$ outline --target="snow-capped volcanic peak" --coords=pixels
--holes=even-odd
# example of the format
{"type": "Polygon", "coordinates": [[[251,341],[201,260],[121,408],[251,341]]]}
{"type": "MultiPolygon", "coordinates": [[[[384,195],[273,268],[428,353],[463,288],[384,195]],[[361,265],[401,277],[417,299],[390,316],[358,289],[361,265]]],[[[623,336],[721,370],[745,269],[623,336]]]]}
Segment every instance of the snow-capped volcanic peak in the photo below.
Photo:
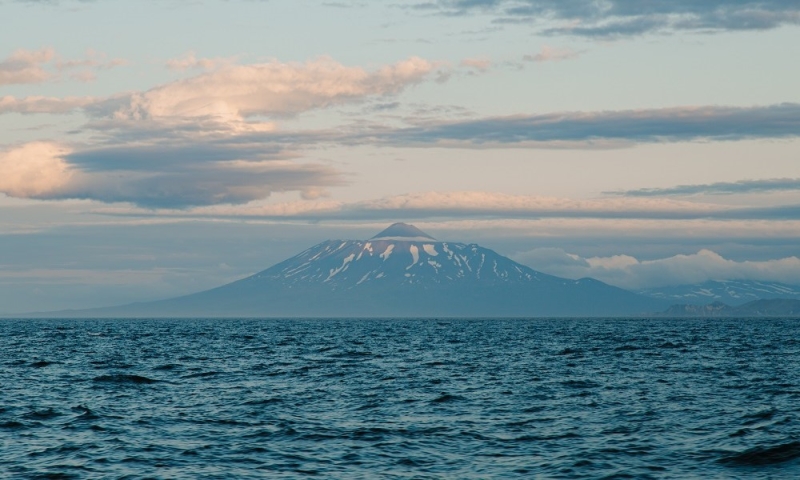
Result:
{"type": "Polygon", "coordinates": [[[454,242],[440,242],[413,226],[400,223],[393,225],[370,240],[328,240],[254,275],[214,289],[180,298],[97,311],[93,316],[160,317],[186,316],[257,317],[311,317],[324,318],[347,317],[453,317],[476,318],[567,316],[610,316],[638,314],[664,310],[668,306],[664,301],[636,295],[591,279],[571,280],[540,273],[479,245],[454,242]]]}
{"type": "Polygon", "coordinates": [[[402,223],[395,223],[375,236],[370,239],[374,241],[379,240],[410,241],[431,241],[436,242],[435,238],[427,234],[413,225],[402,223]]]}
{"type": "Polygon", "coordinates": [[[360,287],[373,283],[400,285],[404,284],[425,285],[445,284],[455,282],[477,282],[483,284],[539,281],[548,276],[532,270],[492,251],[474,244],[440,242],[413,226],[401,223],[396,223],[369,240],[330,240],[313,247],[298,255],[256,275],[257,278],[270,278],[286,284],[322,283],[338,289],[360,287]]]}

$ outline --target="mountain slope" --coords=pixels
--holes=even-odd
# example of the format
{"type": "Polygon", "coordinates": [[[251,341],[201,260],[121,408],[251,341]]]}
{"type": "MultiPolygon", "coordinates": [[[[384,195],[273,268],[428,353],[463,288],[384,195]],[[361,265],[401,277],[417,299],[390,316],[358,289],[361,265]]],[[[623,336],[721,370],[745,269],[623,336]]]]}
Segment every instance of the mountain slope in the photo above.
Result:
{"type": "Polygon", "coordinates": [[[93,316],[183,316],[334,317],[396,317],[443,316],[466,317],[586,316],[630,315],[663,310],[668,305],[661,301],[637,295],[592,279],[570,280],[547,275],[524,266],[479,245],[439,241],[410,225],[395,224],[369,240],[328,240],[250,277],[207,291],[174,299],[80,313],[93,316]]]}

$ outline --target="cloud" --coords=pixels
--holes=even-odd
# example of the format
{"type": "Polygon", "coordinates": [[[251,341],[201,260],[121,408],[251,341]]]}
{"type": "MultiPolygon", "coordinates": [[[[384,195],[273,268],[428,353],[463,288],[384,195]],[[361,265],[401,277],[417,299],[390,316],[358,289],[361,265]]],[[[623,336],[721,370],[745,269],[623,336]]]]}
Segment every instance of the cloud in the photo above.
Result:
{"type": "Polygon", "coordinates": [[[69,182],[74,174],[73,170],[63,157],[71,150],[66,147],[55,143],[41,142],[33,142],[9,150],[0,154],[0,191],[12,197],[29,198],[36,198],[63,189],[69,182]]]}
{"type": "Polygon", "coordinates": [[[63,98],[36,96],[31,96],[20,99],[10,96],[0,97],[0,114],[11,113],[34,114],[44,113],[57,114],[68,114],[87,106],[97,103],[99,99],[92,97],[67,97],[63,98]]]}
{"type": "Polygon", "coordinates": [[[481,73],[488,71],[492,64],[491,60],[487,58],[465,58],[460,62],[460,66],[469,68],[481,73]]]}
{"type": "MultiPolygon", "coordinates": [[[[0,112],[37,113],[67,113],[81,108],[91,120],[82,129],[92,135],[88,143],[71,145],[70,150],[49,161],[65,167],[70,173],[69,180],[50,189],[26,189],[22,184],[28,176],[12,175],[0,187],[0,192],[23,198],[52,199],[80,198],[111,202],[130,202],[149,208],[245,203],[265,198],[274,192],[298,191],[306,198],[317,198],[326,194],[328,187],[344,184],[342,174],[332,167],[298,161],[298,148],[307,149],[344,132],[281,132],[263,117],[287,117],[315,109],[394,95],[411,85],[424,81],[436,68],[431,62],[414,57],[373,71],[342,65],[326,57],[304,63],[269,63],[241,66],[231,65],[145,91],[105,98],[72,98],[58,99],[38,97],[0,99],[0,112]]],[[[38,166],[44,159],[32,145],[23,145],[6,152],[0,165],[0,176],[16,162],[38,166]]]]}
{"type": "Polygon", "coordinates": [[[409,86],[423,82],[436,67],[433,63],[415,57],[369,72],[359,67],[347,67],[329,58],[324,57],[303,63],[285,63],[275,62],[245,65],[231,65],[187,79],[174,82],[140,93],[132,94],[127,103],[114,112],[115,118],[146,119],[169,117],[211,117],[239,119],[258,116],[285,117],[316,109],[355,102],[370,96],[395,95],[409,86]]]}
{"type": "Polygon", "coordinates": [[[193,150],[152,146],[142,147],[143,152],[133,148],[120,149],[79,150],[53,143],[36,142],[21,145],[0,154],[0,192],[12,197],[47,200],[86,199],[108,202],[130,202],[146,208],[184,208],[188,206],[244,203],[265,198],[275,192],[297,191],[307,196],[319,196],[324,194],[326,188],[345,183],[338,171],[320,164],[304,164],[278,159],[254,160],[229,160],[233,152],[225,151],[224,156],[206,152],[202,147],[193,150]]]}
{"type": "MultiPolygon", "coordinates": [[[[482,220],[493,219],[514,220],[567,219],[669,221],[746,221],[750,220],[783,221],[800,220],[800,205],[749,208],[658,198],[605,198],[589,200],[577,200],[565,198],[506,194],[491,192],[463,191],[459,192],[422,192],[351,202],[340,202],[329,200],[319,203],[306,202],[274,204],[251,204],[213,208],[198,208],[179,211],[163,210],[152,212],[127,211],[132,214],[141,213],[182,217],[225,217],[315,221],[334,220],[361,221],[391,221],[407,219],[482,220]]],[[[312,198],[317,196],[312,190],[305,197],[312,198]]]]}
{"type": "Polygon", "coordinates": [[[586,25],[581,23],[571,23],[563,26],[550,28],[546,29],[544,33],[552,35],[570,35],[584,37],[607,38],[611,38],[642,35],[651,32],[663,30],[668,30],[671,26],[667,16],[661,15],[650,15],[646,16],[641,16],[619,20],[612,20],[600,23],[594,23],[590,22],[586,25]]]}
{"type": "Polygon", "coordinates": [[[712,205],[667,200],[633,199],[624,202],[619,199],[578,200],[553,197],[505,194],[493,192],[463,191],[459,192],[428,192],[399,195],[342,205],[341,215],[353,218],[465,218],[530,218],[553,217],[632,218],[667,218],[707,216],[720,208],[712,205]]]}
{"type": "Polygon", "coordinates": [[[765,30],[787,25],[800,25],[800,4],[793,0],[713,0],[695,1],[575,0],[571,1],[553,0],[438,0],[414,5],[416,9],[433,10],[448,15],[466,15],[479,12],[493,14],[497,23],[526,23],[542,26],[543,33],[605,38],[631,36],[660,31],[689,31],[712,32],[746,30],[765,30]]]}
{"type": "Polygon", "coordinates": [[[55,58],[55,51],[51,48],[45,48],[33,51],[22,49],[16,51],[7,58],[0,62],[0,85],[23,84],[41,83],[52,78],[53,74],[45,69],[44,66],[55,58]]]}
{"type": "Polygon", "coordinates": [[[7,96],[0,100],[0,113],[13,112],[36,113],[64,113],[83,107],[91,118],[138,121],[214,118],[218,121],[238,123],[254,117],[289,117],[312,110],[362,101],[370,97],[382,97],[394,95],[413,85],[421,83],[437,71],[438,65],[415,56],[370,72],[359,67],[347,67],[325,56],[305,63],[282,63],[276,61],[250,65],[215,64],[215,70],[165,84],[146,91],[122,94],[107,98],[58,99],[39,97],[15,98],[7,96]]]}
{"type": "Polygon", "coordinates": [[[581,54],[581,53],[567,48],[557,48],[546,45],[536,54],[523,56],[523,60],[533,62],[538,62],[559,61],[576,58],[581,54]]]}
{"type": "Polygon", "coordinates": [[[110,69],[122,66],[128,65],[128,61],[120,58],[109,58],[107,54],[89,48],[86,52],[85,57],[81,59],[65,60],[57,58],[55,62],[55,66],[59,71],[75,69],[88,68],[102,70],[110,69]]]}
{"type": "Polygon", "coordinates": [[[568,278],[576,278],[591,277],[623,288],[639,289],[700,283],[711,280],[719,281],[744,279],[782,282],[792,284],[800,284],[800,258],[795,256],[763,261],[736,261],[725,258],[713,251],[706,249],[702,249],[696,253],[687,255],[683,254],[655,260],[639,260],[631,256],[623,255],[584,258],[557,248],[540,248],[515,255],[515,259],[538,270],[551,274],[568,278]]]}
{"type": "MultiPolygon", "coordinates": [[[[229,203],[244,203],[264,198],[277,191],[299,191],[310,197],[344,182],[339,172],[327,167],[271,170],[265,162],[292,162],[300,156],[300,151],[327,145],[387,145],[409,147],[497,148],[618,147],[637,143],[794,137],[800,133],[800,105],[789,104],[761,107],[695,107],[611,112],[571,113],[505,117],[450,122],[430,121],[411,128],[394,128],[365,125],[319,131],[281,131],[273,123],[247,120],[234,104],[231,116],[169,116],[176,111],[165,108],[166,116],[130,115],[131,97],[116,97],[104,100],[76,99],[57,103],[48,99],[0,100],[0,110],[33,111],[44,109],[69,111],[81,107],[94,119],[84,127],[93,134],[91,144],[73,145],[74,151],[60,157],[75,172],[106,176],[113,188],[101,189],[91,186],[35,195],[13,194],[35,198],[86,198],[110,202],[126,201],[150,207],[183,207],[229,203]],[[235,161],[251,168],[252,177],[233,167],[235,161]],[[192,178],[196,178],[196,191],[192,191],[192,178]],[[251,182],[263,182],[261,189],[251,182]],[[142,189],[138,197],[134,187],[142,189]]],[[[720,205],[634,204],[615,205],[611,199],[571,204],[546,202],[536,198],[488,197],[484,194],[463,193],[458,195],[441,194],[430,202],[430,208],[417,207],[433,196],[396,198],[349,206],[336,215],[351,218],[378,216],[400,218],[410,213],[427,216],[472,216],[487,215],[497,218],[524,218],[543,217],[640,218],[795,219],[800,217],[800,205],[782,205],[758,208],[734,208],[720,205]]],[[[616,199],[653,196],[633,193],[616,199]]],[[[7,187],[3,191],[23,191],[20,186],[7,187]]],[[[0,164],[0,175],[11,164],[0,164]]],[[[260,112],[281,110],[266,106],[260,112]]]]}
{"type": "Polygon", "coordinates": [[[74,60],[64,60],[58,57],[53,48],[44,48],[37,50],[19,49],[0,62],[0,85],[23,84],[35,84],[62,78],[62,72],[73,71],[66,77],[83,82],[95,80],[95,71],[113,68],[127,64],[124,59],[108,59],[104,53],[91,50],[87,51],[85,58],[74,60]]]}
{"type": "Polygon", "coordinates": [[[722,195],[756,193],[766,193],[780,191],[800,191],[800,178],[780,178],[776,179],[744,180],[733,182],[720,182],[708,184],[687,185],[665,188],[645,188],[633,190],[604,192],[608,194],[635,197],[678,196],[701,195],[722,195]]]}
{"type": "Polygon", "coordinates": [[[236,57],[196,58],[195,52],[189,51],[182,56],[174,59],[169,59],[166,63],[167,68],[175,71],[198,70],[205,70],[210,71],[227,65],[231,65],[235,62],[236,57]]]}
{"type": "Polygon", "coordinates": [[[592,112],[568,112],[537,115],[519,115],[450,122],[429,122],[421,126],[383,132],[372,141],[409,146],[434,146],[468,148],[493,148],[505,146],[535,148],[616,148],[634,143],[673,142],[704,140],[720,141],[759,138],[788,138],[800,136],[800,104],[787,103],[778,105],[747,107],[721,107],[715,106],[592,112]]]}

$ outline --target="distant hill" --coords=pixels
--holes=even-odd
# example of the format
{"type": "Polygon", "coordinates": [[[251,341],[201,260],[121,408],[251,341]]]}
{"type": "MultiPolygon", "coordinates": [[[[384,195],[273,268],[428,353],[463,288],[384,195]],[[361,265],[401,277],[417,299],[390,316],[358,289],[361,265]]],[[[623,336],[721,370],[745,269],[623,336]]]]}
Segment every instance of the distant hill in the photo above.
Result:
{"type": "Polygon", "coordinates": [[[413,226],[398,222],[369,240],[327,240],[250,277],[207,291],[168,300],[84,311],[60,312],[43,316],[76,317],[454,317],[628,316],[664,310],[669,304],[661,300],[638,295],[593,279],[568,280],[535,271],[480,245],[455,242],[440,242],[413,226]]]}
{"type": "Polygon", "coordinates": [[[661,314],[661,316],[674,317],[794,317],[800,317],[800,300],[792,299],[760,299],[738,306],[731,306],[718,301],[707,305],[674,305],[661,314]]]}
{"type": "Polygon", "coordinates": [[[704,305],[713,302],[722,302],[728,305],[736,306],[761,299],[771,299],[784,298],[800,300],[800,286],[791,285],[775,282],[769,282],[745,280],[731,280],[727,281],[708,281],[703,283],[637,290],[634,292],[647,296],[668,301],[675,304],[704,305]]]}

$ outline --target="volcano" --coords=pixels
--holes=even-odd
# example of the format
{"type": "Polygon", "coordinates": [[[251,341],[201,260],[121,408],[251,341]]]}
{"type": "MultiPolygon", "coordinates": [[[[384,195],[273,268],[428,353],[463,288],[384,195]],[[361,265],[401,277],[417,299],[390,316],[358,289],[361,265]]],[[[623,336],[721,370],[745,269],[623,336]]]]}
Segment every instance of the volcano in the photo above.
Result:
{"type": "Polygon", "coordinates": [[[214,289],[174,299],[78,312],[83,316],[122,317],[471,317],[628,316],[663,310],[666,306],[662,300],[645,297],[592,279],[571,280],[541,273],[477,244],[439,241],[412,225],[396,223],[368,240],[327,240],[267,269],[246,278],[214,289]]]}

